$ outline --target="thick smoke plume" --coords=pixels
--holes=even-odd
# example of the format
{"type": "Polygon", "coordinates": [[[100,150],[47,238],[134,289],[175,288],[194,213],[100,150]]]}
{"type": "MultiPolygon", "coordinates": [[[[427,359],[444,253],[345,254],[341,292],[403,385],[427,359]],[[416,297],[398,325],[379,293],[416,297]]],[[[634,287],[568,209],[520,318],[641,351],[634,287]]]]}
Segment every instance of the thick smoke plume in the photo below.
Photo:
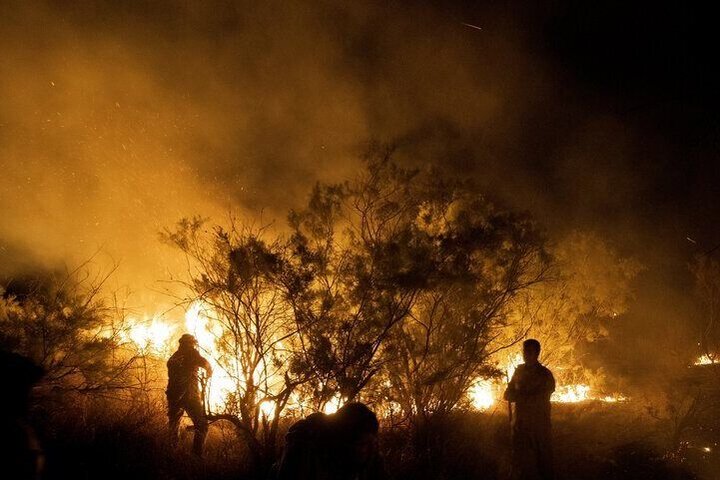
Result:
{"type": "MultiPolygon", "coordinates": [[[[283,224],[287,209],[303,202],[315,181],[336,181],[353,174],[368,141],[394,143],[400,160],[417,165],[436,164],[458,174],[471,176],[497,198],[515,208],[532,211],[556,239],[575,229],[595,231],[649,267],[640,284],[639,305],[655,305],[665,319],[687,317],[689,310],[672,299],[687,287],[686,260],[695,247],[684,239],[687,235],[706,246],[714,241],[696,207],[712,196],[707,189],[673,191],[675,158],[684,150],[657,120],[678,113],[673,107],[658,110],[652,87],[643,98],[628,98],[607,87],[608,72],[589,80],[575,73],[583,65],[567,48],[577,34],[564,28],[575,23],[572,11],[528,6],[516,9],[422,2],[412,6],[325,2],[122,2],[90,0],[81,3],[5,1],[0,9],[0,209],[0,273],[6,278],[85,259],[100,251],[101,262],[120,263],[116,281],[144,293],[157,281],[182,270],[181,260],[157,239],[157,233],[183,216],[201,215],[220,220],[231,209],[283,224]]],[[[690,185],[708,172],[690,167],[681,172],[690,185]]],[[[653,323],[658,318],[644,313],[636,321],[653,323]]],[[[597,45],[588,45],[587,56],[597,55],[597,45]]],[[[708,152],[692,150],[697,158],[708,152]]]]}

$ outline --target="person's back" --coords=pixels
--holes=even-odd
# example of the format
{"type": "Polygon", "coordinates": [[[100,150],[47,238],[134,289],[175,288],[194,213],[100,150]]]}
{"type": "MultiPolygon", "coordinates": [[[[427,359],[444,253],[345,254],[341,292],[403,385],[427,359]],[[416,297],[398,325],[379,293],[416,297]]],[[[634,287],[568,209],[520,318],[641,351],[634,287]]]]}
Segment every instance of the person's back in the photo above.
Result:
{"type": "Polygon", "coordinates": [[[518,366],[513,377],[514,391],[511,395],[516,406],[515,413],[515,422],[516,428],[539,430],[549,429],[551,408],[550,398],[554,388],[554,380],[551,371],[539,363],[529,365],[525,364],[518,366]]]}
{"type": "Polygon", "coordinates": [[[378,422],[376,417],[364,404],[352,403],[346,405],[332,415],[317,413],[297,422],[289,429],[283,454],[273,478],[277,480],[380,480],[385,478],[384,473],[377,449],[378,422]]]}
{"type": "Polygon", "coordinates": [[[171,356],[167,363],[168,373],[168,380],[167,393],[169,397],[180,398],[187,396],[193,397],[199,395],[199,368],[204,368],[206,361],[195,348],[185,348],[181,347],[171,356]]]}
{"type": "Polygon", "coordinates": [[[331,479],[331,470],[329,465],[328,450],[331,436],[328,416],[321,413],[314,413],[306,418],[298,421],[290,427],[286,436],[284,450],[275,476],[276,480],[310,480],[331,479]]]}

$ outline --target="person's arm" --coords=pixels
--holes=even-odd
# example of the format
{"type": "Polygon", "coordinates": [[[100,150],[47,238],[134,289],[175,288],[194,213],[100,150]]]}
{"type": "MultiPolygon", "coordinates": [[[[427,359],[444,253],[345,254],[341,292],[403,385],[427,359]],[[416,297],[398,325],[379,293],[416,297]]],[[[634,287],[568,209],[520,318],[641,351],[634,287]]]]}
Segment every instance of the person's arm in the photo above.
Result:
{"type": "Polygon", "coordinates": [[[205,370],[207,374],[208,377],[212,377],[213,373],[213,370],[211,365],[209,361],[203,357],[201,357],[203,361],[203,365],[202,366],[205,370]]]}
{"type": "Polygon", "coordinates": [[[209,361],[202,356],[199,352],[195,352],[197,353],[197,365],[205,370],[208,377],[212,377],[213,371],[212,367],[209,361]]]}
{"type": "Polygon", "coordinates": [[[551,371],[547,369],[547,375],[545,393],[549,398],[555,390],[556,388],[556,383],[553,375],[551,371]]]}
{"type": "Polygon", "coordinates": [[[177,358],[175,354],[173,354],[168,360],[166,363],[166,364],[168,371],[169,371],[176,366],[177,362],[177,358]]]}
{"type": "Polygon", "coordinates": [[[517,382],[518,373],[517,368],[508,384],[503,397],[505,401],[512,402],[516,402],[518,397],[518,393],[517,382]]]}

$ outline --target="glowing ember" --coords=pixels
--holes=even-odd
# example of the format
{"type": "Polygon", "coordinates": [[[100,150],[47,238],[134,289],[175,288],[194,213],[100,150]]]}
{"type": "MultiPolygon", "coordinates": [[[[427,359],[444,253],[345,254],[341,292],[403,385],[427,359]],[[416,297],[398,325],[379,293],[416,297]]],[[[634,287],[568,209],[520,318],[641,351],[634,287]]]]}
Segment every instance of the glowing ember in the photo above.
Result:
{"type": "Polygon", "coordinates": [[[470,389],[469,394],[473,407],[481,411],[487,410],[496,403],[495,394],[495,386],[490,380],[479,380],[470,389]]]}

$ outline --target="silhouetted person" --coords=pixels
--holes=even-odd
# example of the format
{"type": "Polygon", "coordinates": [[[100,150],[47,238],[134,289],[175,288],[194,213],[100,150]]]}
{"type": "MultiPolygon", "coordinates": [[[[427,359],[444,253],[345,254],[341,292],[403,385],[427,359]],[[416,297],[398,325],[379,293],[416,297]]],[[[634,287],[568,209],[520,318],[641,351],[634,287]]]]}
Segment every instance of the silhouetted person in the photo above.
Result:
{"type": "Polygon", "coordinates": [[[555,389],[555,381],[551,371],[539,363],[540,343],[536,340],[530,339],[523,342],[523,353],[524,363],[517,367],[504,395],[505,400],[515,404],[515,413],[512,429],[512,479],[517,480],[539,479],[548,480],[554,478],[551,436],[551,409],[550,398],[555,389]]]}
{"type": "Polygon", "coordinates": [[[204,442],[208,429],[208,423],[199,387],[199,368],[204,369],[209,378],[212,374],[212,368],[210,364],[197,350],[197,340],[191,334],[183,334],[179,340],[179,348],[170,358],[167,363],[168,373],[168,382],[167,393],[170,437],[173,446],[177,445],[179,424],[184,410],[192,420],[195,432],[193,439],[193,453],[198,456],[202,456],[204,442]]]}
{"type": "Polygon", "coordinates": [[[27,422],[27,416],[30,403],[30,395],[32,388],[41,378],[44,370],[28,359],[16,354],[0,351],[0,376],[3,380],[2,392],[0,396],[0,477],[27,480],[40,478],[44,460],[41,448],[33,430],[27,422]]]}
{"type": "Polygon", "coordinates": [[[376,415],[363,403],[349,403],[331,415],[315,413],[296,423],[289,429],[283,454],[273,477],[277,480],[378,480],[386,478],[382,466],[377,447],[377,437],[379,425],[376,415]]]}

